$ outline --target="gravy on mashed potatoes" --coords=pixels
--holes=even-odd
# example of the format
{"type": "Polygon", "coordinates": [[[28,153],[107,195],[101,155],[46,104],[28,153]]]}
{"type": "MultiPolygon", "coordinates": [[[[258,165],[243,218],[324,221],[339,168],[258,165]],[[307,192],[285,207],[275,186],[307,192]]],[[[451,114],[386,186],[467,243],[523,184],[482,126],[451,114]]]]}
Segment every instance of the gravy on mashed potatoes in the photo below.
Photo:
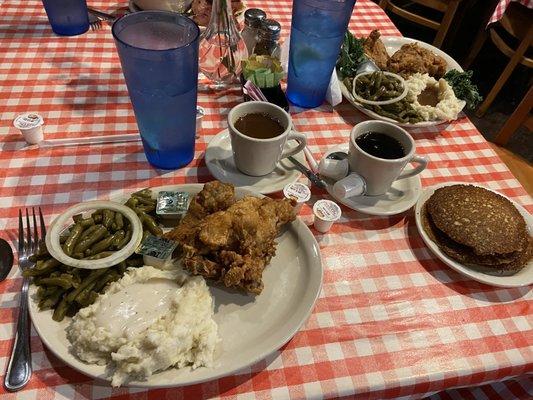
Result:
{"type": "Polygon", "coordinates": [[[106,292],[100,295],[93,304],[80,310],[67,329],[67,337],[72,345],[72,350],[77,357],[86,362],[101,365],[110,364],[112,372],[112,386],[119,386],[129,379],[145,380],[155,372],[174,367],[178,368],[189,366],[193,368],[212,365],[214,350],[218,341],[217,326],[213,318],[213,301],[204,279],[198,276],[191,277],[177,270],[165,271],[148,266],[140,268],[129,269],[119,281],[112,283],[106,292]]]}
{"type": "Polygon", "coordinates": [[[408,88],[407,100],[411,103],[412,107],[420,114],[425,121],[438,120],[448,121],[457,119],[458,115],[465,106],[465,101],[457,99],[453,89],[444,78],[437,80],[427,74],[414,73],[406,81],[408,88]]]}

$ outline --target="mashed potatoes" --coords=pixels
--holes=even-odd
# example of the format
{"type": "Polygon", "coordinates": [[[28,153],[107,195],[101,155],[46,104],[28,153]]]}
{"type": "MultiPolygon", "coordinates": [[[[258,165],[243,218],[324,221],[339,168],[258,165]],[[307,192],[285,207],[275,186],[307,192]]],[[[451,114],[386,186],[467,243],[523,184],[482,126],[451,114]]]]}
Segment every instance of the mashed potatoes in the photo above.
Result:
{"type": "Polygon", "coordinates": [[[425,121],[436,120],[440,120],[444,121],[455,120],[465,105],[465,101],[457,99],[452,88],[445,79],[439,79],[438,81],[426,74],[415,73],[410,77],[406,81],[408,88],[407,100],[411,103],[413,107],[422,117],[425,121]]]}
{"type": "Polygon", "coordinates": [[[73,352],[84,361],[101,365],[110,364],[112,372],[112,386],[118,386],[130,379],[146,379],[156,372],[172,367],[180,368],[189,365],[195,368],[212,364],[215,347],[218,341],[217,326],[213,319],[213,302],[209,291],[202,277],[190,277],[179,271],[163,271],[147,266],[136,269],[129,269],[119,281],[112,283],[106,292],[98,297],[94,304],[80,310],[67,329],[67,336],[72,345],[73,352]]]}

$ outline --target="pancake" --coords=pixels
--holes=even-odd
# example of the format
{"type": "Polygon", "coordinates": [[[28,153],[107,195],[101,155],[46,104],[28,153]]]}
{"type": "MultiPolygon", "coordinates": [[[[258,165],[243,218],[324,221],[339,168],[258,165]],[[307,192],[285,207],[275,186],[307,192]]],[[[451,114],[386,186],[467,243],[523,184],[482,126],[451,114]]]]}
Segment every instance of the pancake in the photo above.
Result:
{"type": "Polygon", "coordinates": [[[422,226],[432,241],[436,243],[440,250],[448,256],[469,268],[491,275],[502,276],[513,275],[522,269],[526,264],[533,253],[533,240],[528,236],[521,244],[520,250],[510,253],[498,255],[478,255],[470,248],[454,241],[443,232],[438,229],[431,219],[431,217],[427,211],[427,203],[422,207],[421,218],[422,226]]]}
{"type": "Polygon", "coordinates": [[[482,256],[496,255],[500,260],[503,255],[511,255],[516,252],[521,254],[525,245],[530,239],[524,219],[514,205],[506,198],[486,189],[470,185],[453,185],[437,189],[427,202],[427,211],[436,227],[454,242],[469,248],[476,254],[482,256]]]}

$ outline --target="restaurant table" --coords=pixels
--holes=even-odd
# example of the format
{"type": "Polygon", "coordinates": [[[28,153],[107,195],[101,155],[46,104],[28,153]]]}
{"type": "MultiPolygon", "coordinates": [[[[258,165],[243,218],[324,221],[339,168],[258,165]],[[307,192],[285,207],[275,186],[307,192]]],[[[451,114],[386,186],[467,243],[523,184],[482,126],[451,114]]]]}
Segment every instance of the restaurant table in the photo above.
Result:
{"type": "Polygon", "coordinates": [[[500,0],[496,6],[493,13],[490,18],[488,24],[489,25],[495,22],[500,20],[503,16],[506,10],[512,2],[517,2],[524,6],[529,7],[527,8],[533,9],[533,0],[500,0]]]}
{"type": "MultiPolygon", "coordinates": [[[[531,376],[533,362],[532,297],[529,287],[508,289],[488,286],[474,281],[448,268],[427,249],[416,229],[413,210],[391,217],[370,216],[342,207],[343,216],[326,235],[312,229],[320,245],[324,271],[323,288],[310,318],[287,344],[258,363],[226,377],[206,383],[170,389],[111,388],[108,383],[84,376],[51,355],[32,329],[33,376],[24,390],[10,394],[1,389],[1,399],[188,399],[211,398],[240,399],[397,398],[434,398],[527,399],[533,395],[531,376]]],[[[115,195],[150,186],[211,181],[204,159],[205,144],[226,126],[226,113],[242,100],[238,88],[212,93],[201,80],[198,104],[206,109],[203,128],[199,131],[194,160],[185,168],[173,171],[154,170],[147,162],[140,143],[94,145],[50,148],[28,147],[11,123],[17,114],[33,110],[44,117],[46,138],[66,138],[138,132],[109,26],[74,37],[58,37],[52,33],[40,1],[2,0],[0,10],[0,236],[16,244],[18,208],[41,206],[47,222],[74,203],[115,195]]],[[[423,187],[450,181],[474,182],[502,192],[533,211],[532,200],[467,118],[462,116],[456,122],[413,132],[419,153],[430,158],[429,166],[421,175],[423,187]]],[[[308,137],[309,146],[316,159],[330,147],[347,142],[351,127],[365,118],[345,101],[333,109],[328,104],[311,110],[292,109],[295,126],[308,137]]],[[[8,279],[0,284],[0,369],[4,374],[13,341],[21,280],[18,268],[13,268],[8,279]]],[[[349,26],[358,36],[379,28],[383,35],[401,35],[381,9],[370,1],[358,0],[349,26]]],[[[260,7],[281,23],[285,36],[290,29],[291,1],[249,1],[246,5],[260,7]]],[[[326,192],[313,188],[313,197],[300,213],[304,221],[312,226],[312,202],[328,196],[326,192]]],[[[126,5],[89,0],[89,5],[109,12],[126,5]]]]}

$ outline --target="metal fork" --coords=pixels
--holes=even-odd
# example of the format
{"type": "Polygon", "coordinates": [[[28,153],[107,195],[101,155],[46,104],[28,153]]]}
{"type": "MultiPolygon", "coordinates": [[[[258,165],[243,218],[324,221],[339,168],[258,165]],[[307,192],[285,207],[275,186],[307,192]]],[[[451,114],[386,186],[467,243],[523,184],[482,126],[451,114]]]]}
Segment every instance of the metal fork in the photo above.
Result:
{"type": "Polygon", "coordinates": [[[96,30],[100,29],[102,27],[102,23],[100,19],[95,15],[93,13],[89,12],[88,14],[89,18],[89,23],[91,30],[95,31],[96,30]]]}
{"type": "MultiPolygon", "coordinates": [[[[31,363],[30,338],[30,329],[28,311],[28,298],[29,278],[24,277],[21,292],[20,303],[16,334],[12,352],[6,373],[4,384],[6,389],[13,391],[19,390],[25,386],[29,380],[32,374],[31,363]]],[[[41,209],[39,206],[40,232],[40,238],[38,230],[35,210],[32,206],[33,222],[33,234],[27,208],[25,213],[26,221],[26,242],[24,239],[24,223],[22,214],[22,210],[19,210],[19,231],[18,248],[19,266],[23,272],[30,268],[35,264],[30,260],[30,256],[36,252],[38,248],[43,242],[46,235],[46,229],[41,209]]]]}

